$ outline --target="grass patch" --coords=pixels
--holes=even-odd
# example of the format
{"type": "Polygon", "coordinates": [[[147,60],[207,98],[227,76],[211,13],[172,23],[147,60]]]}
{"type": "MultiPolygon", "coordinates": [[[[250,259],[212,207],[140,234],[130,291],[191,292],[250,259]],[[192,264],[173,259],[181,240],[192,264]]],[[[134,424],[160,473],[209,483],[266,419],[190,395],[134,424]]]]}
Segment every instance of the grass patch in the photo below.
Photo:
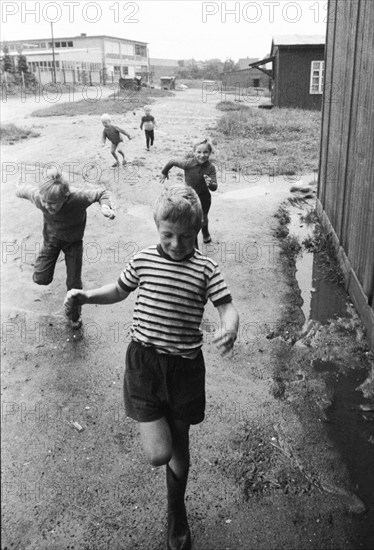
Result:
{"type": "Polygon", "coordinates": [[[34,137],[39,137],[40,133],[35,131],[31,129],[19,127],[11,123],[0,126],[0,139],[3,144],[13,144],[19,141],[34,137]]]}
{"type": "Polygon", "coordinates": [[[222,161],[227,161],[236,158],[246,165],[246,173],[258,173],[260,167],[263,174],[280,175],[295,175],[318,169],[321,117],[321,113],[317,111],[308,111],[297,109],[282,109],[262,110],[255,108],[241,108],[224,114],[218,122],[216,128],[216,138],[221,143],[222,161]]]}
{"type": "Polygon", "coordinates": [[[319,266],[324,268],[326,274],[326,278],[331,281],[341,285],[344,283],[344,277],[338,261],[335,248],[331,237],[322,227],[319,223],[316,223],[313,236],[305,239],[302,243],[303,247],[309,252],[313,253],[316,255],[319,266]]]}
{"type": "Polygon", "coordinates": [[[154,98],[170,96],[174,95],[172,92],[163,90],[149,89],[145,88],[138,92],[127,90],[119,90],[107,98],[94,100],[90,99],[74,100],[66,102],[56,103],[50,107],[34,111],[30,116],[40,117],[63,116],[75,116],[86,115],[99,116],[106,112],[113,114],[123,114],[126,112],[134,110],[154,102],[154,98]]]}
{"type": "Polygon", "coordinates": [[[221,111],[227,112],[228,111],[238,111],[247,110],[249,107],[240,103],[236,102],[228,101],[222,101],[216,105],[216,108],[221,111]]]}
{"type": "Polygon", "coordinates": [[[280,243],[281,253],[290,259],[295,260],[302,250],[302,246],[299,239],[295,236],[291,235],[287,235],[284,239],[280,239],[280,243]]]}

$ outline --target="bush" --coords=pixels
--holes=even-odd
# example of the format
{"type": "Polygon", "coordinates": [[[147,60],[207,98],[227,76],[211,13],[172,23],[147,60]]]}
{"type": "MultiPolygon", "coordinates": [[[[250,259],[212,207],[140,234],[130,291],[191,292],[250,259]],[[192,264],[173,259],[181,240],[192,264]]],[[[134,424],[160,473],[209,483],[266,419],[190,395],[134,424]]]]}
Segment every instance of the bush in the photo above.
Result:
{"type": "Polygon", "coordinates": [[[238,111],[245,110],[249,108],[249,106],[234,102],[230,101],[223,101],[219,103],[216,106],[217,109],[223,111],[238,111]]]}
{"type": "Polygon", "coordinates": [[[31,137],[37,137],[41,134],[31,129],[22,128],[10,123],[11,124],[5,124],[0,127],[0,139],[3,144],[13,144],[18,141],[30,138],[31,137]]]}

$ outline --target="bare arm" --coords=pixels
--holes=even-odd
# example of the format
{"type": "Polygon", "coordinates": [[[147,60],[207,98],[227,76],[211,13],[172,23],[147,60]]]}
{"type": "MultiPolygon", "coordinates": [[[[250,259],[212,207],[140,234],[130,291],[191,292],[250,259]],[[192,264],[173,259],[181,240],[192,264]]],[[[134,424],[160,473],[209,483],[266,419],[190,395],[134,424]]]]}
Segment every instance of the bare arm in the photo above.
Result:
{"type": "Polygon", "coordinates": [[[119,127],[117,127],[118,131],[124,135],[130,140],[132,139],[132,138],[128,132],[124,130],[119,127]]]}
{"type": "Polygon", "coordinates": [[[239,324],[239,316],[237,311],[231,302],[217,306],[218,311],[220,316],[221,326],[216,337],[215,337],[213,341],[222,355],[226,354],[232,349],[237,336],[239,324]]]}
{"type": "Polygon", "coordinates": [[[172,159],[166,164],[162,170],[160,175],[159,178],[160,183],[163,183],[167,178],[168,180],[168,174],[170,170],[172,167],[176,167],[180,168],[184,170],[185,168],[186,162],[182,160],[174,159],[172,159]]]}
{"type": "Polygon", "coordinates": [[[20,198],[24,198],[29,200],[34,203],[34,198],[37,193],[37,189],[30,185],[24,182],[23,179],[22,175],[20,175],[17,180],[16,189],[16,196],[20,198]]]}
{"type": "Polygon", "coordinates": [[[74,305],[95,304],[113,304],[122,301],[128,297],[129,292],[122,289],[118,283],[112,283],[93,290],[87,291],[76,289],[71,289],[66,295],[64,302],[65,307],[68,315],[71,309],[74,305]]]}

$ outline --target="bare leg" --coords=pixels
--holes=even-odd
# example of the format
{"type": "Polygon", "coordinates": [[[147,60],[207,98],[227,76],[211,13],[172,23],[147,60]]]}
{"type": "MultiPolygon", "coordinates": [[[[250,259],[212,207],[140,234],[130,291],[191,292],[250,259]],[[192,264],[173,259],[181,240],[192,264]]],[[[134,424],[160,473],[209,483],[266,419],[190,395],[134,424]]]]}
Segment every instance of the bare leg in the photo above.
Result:
{"type": "Polygon", "coordinates": [[[120,147],[121,144],[118,144],[117,146],[117,150],[116,152],[121,155],[123,160],[122,159],[122,164],[125,165],[126,163],[125,156],[123,152],[120,147]]]}
{"type": "Polygon", "coordinates": [[[160,466],[168,463],[172,456],[172,437],[170,427],[165,417],[158,420],[139,424],[142,444],[147,458],[150,463],[155,466],[160,466]]]}
{"type": "Polygon", "coordinates": [[[175,419],[169,424],[165,417],[156,421],[148,423],[140,423],[140,432],[144,450],[149,461],[156,467],[166,463],[166,472],[168,503],[168,531],[167,538],[168,550],[189,550],[191,546],[191,536],[188,524],[184,498],[187,483],[189,466],[189,424],[175,419]]]}
{"type": "Polygon", "coordinates": [[[114,167],[119,165],[119,160],[116,154],[117,145],[113,144],[111,146],[111,153],[114,158],[116,162],[113,166],[114,167]]]}

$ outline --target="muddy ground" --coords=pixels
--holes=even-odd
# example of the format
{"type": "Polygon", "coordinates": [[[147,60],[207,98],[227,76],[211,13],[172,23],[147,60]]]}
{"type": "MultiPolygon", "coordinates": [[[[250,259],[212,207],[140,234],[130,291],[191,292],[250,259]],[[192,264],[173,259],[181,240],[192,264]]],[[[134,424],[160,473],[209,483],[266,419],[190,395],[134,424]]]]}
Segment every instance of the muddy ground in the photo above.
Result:
{"type": "MultiPolygon", "coordinates": [[[[129,168],[113,170],[109,150],[100,148],[101,123],[97,116],[30,118],[36,103],[26,106],[14,97],[2,105],[3,119],[39,130],[40,137],[3,147],[2,217],[2,413],[3,550],[153,550],[165,548],[165,470],[149,467],[142,454],[135,423],[124,416],[122,397],[122,378],[134,297],[118,305],[84,307],[84,329],[74,334],[64,319],[65,271],[62,257],[51,287],[41,288],[32,283],[32,265],[41,242],[41,213],[28,202],[15,198],[15,182],[18,174],[37,165],[74,163],[74,186],[104,185],[111,191],[117,215],[114,221],[103,218],[95,204],[89,209],[86,233],[83,278],[86,289],[114,281],[133,252],[158,240],[150,209],[161,187],[157,177],[167,159],[187,154],[195,137],[214,133],[219,97],[203,102],[199,90],[189,90],[155,101],[152,111],[158,123],[154,149],[148,153],[139,126],[141,108],[114,119],[130,131],[135,139],[125,144],[129,168]]],[[[351,306],[346,316],[324,326],[314,323],[303,337],[298,333],[304,321],[292,261],[281,253],[275,213],[292,195],[289,188],[296,183],[288,177],[243,179],[226,164],[220,164],[220,141],[215,137],[219,187],[213,198],[210,219],[213,242],[203,249],[220,263],[241,318],[239,337],[232,356],[222,358],[211,343],[219,316],[209,304],[204,317],[204,351],[207,369],[207,409],[205,422],[191,429],[191,467],[186,499],[195,550],[302,549],[372,548],[374,493],[372,469],[374,415],[359,408],[370,400],[370,378],[358,392],[353,390],[368,378],[372,360],[360,322],[351,306]],[[347,413],[352,421],[347,428],[337,406],[336,381],[349,379],[356,401],[347,413]],[[366,452],[359,467],[353,459],[365,443],[366,452]],[[347,455],[347,439],[354,448],[347,455]]],[[[315,175],[305,174],[298,184],[315,186],[315,175]]],[[[174,169],[170,178],[177,181],[182,175],[174,169]]],[[[305,202],[306,208],[313,208],[313,197],[305,202]]],[[[248,150],[248,164],[254,162],[248,150]]]]}

